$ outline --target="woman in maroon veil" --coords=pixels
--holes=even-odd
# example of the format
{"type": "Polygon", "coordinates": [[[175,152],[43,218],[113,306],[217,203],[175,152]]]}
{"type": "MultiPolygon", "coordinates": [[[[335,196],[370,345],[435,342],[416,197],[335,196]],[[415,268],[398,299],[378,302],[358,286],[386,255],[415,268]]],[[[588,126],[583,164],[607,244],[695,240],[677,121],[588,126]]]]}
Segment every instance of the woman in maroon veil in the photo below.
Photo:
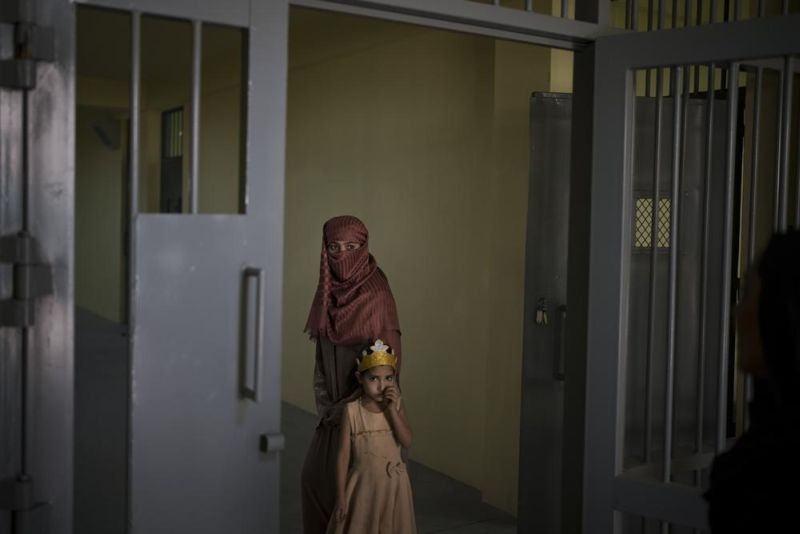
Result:
{"type": "Polygon", "coordinates": [[[324,223],[319,281],[305,330],[316,343],[316,356],[313,386],[319,420],[304,463],[301,481],[304,534],[323,534],[336,504],[335,466],[339,439],[339,424],[343,408],[360,394],[354,372],[357,357],[362,348],[375,339],[380,339],[392,347],[398,358],[397,370],[399,375],[401,360],[399,323],[394,299],[386,277],[369,252],[367,227],[357,218],[352,216],[338,216],[324,223]]]}

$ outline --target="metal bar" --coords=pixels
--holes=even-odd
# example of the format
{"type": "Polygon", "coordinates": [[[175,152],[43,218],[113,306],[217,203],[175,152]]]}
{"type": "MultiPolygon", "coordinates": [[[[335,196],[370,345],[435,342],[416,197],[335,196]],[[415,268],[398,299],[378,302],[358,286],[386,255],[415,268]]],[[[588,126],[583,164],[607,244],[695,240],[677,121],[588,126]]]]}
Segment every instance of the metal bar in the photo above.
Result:
{"type": "Polygon", "coordinates": [[[735,24],[714,24],[710,26],[682,28],[670,31],[656,31],[643,35],[627,32],[598,40],[596,44],[604,53],[617,58],[612,71],[651,68],[655,65],[667,67],[697,63],[707,63],[717,61],[721,58],[738,61],[800,54],[800,42],[796,39],[800,31],[800,15],[791,15],[783,17],[754,18],[735,24]]]}
{"type": "Polygon", "coordinates": [[[671,26],[673,29],[677,27],[678,13],[678,0],[672,0],[671,26]]]}
{"type": "MultiPolygon", "coordinates": [[[[651,32],[653,29],[654,3],[654,0],[648,0],[647,13],[647,32],[651,32]]],[[[650,97],[650,91],[651,81],[650,76],[651,74],[649,68],[644,72],[646,73],[645,80],[645,96],[650,97]]]]}
{"type": "Polygon", "coordinates": [[[766,12],[766,0],[758,0],[758,16],[760,17],[764,17],[766,12]]]}
{"type": "Polygon", "coordinates": [[[789,0],[782,0],[782,14],[785,15],[789,14],[789,0]]]}
{"type": "MultiPolygon", "coordinates": [[[[30,329],[23,326],[20,336],[20,433],[19,441],[20,445],[20,477],[26,477],[29,472],[29,427],[28,422],[33,420],[30,411],[30,404],[29,397],[31,392],[29,386],[29,378],[31,374],[30,341],[30,329]]],[[[31,189],[29,149],[29,129],[30,93],[29,89],[23,89],[20,131],[21,140],[20,144],[21,198],[21,229],[24,233],[30,230],[30,197],[31,189]]]]}
{"type": "Polygon", "coordinates": [[[780,144],[779,155],[779,178],[780,190],[778,227],[779,231],[786,231],[788,219],[789,173],[790,155],[789,149],[791,134],[791,123],[793,92],[793,56],[785,56],[781,75],[783,103],[781,107],[780,124],[781,129],[779,139],[780,144]]]}
{"type": "Polygon", "coordinates": [[[652,373],[653,375],[652,364],[654,358],[656,322],[656,292],[658,235],[659,231],[658,221],[660,194],[661,154],[661,135],[663,128],[663,94],[662,69],[658,68],[656,74],[655,131],[653,173],[652,211],[651,224],[651,245],[649,283],[649,299],[647,345],[647,358],[645,368],[645,429],[644,452],[645,462],[649,462],[652,451],[652,373]]]}
{"type": "Polygon", "coordinates": [[[666,0],[659,0],[658,24],[657,30],[664,29],[665,23],[666,11],[666,0]]]}
{"type": "Polygon", "coordinates": [[[720,347],[717,435],[716,444],[717,452],[724,450],[726,445],[727,399],[727,380],[729,360],[729,349],[730,297],[733,236],[733,200],[736,164],[736,135],[738,100],[738,75],[739,65],[736,61],[729,66],[728,87],[728,123],[726,155],[726,176],[724,205],[723,264],[721,300],[720,347]]]}
{"type": "MultiPolygon", "coordinates": [[[[128,293],[127,306],[128,344],[128,355],[136,354],[136,327],[137,323],[136,306],[137,277],[135,276],[137,255],[137,220],[139,209],[140,127],[141,73],[141,11],[132,11],[131,16],[131,45],[130,102],[129,155],[129,169],[128,240],[123,246],[127,246],[128,255],[127,288],[128,293]]],[[[126,363],[127,389],[127,427],[128,437],[133,436],[133,396],[132,363],[129,359],[126,363]]],[[[128,481],[132,480],[131,450],[130,445],[126,448],[128,457],[125,476],[128,481]]],[[[129,491],[126,498],[126,520],[130,520],[130,512],[133,508],[133,492],[129,491]]]]}
{"type": "Polygon", "coordinates": [[[709,23],[714,23],[715,19],[716,9],[716,0],[710,0],[709,13],[709,23]]]}
{"type": "MultiPolygon", "coordinates": [[[[796,186],[795,195],[796,193],[795,204],[794,228],[800,230],[800,158],[797,162],[796,177],[796,186]]],[[[800,135],[798,135],[798,145],[797,154],[800,154],[800,135]]]]}
{"type": "Polygon", "coordinates": [[[624,26],[627,30],[632,28],[632,14],[631,16],[632,0],[625,0],[625,24],[624,26]]]}
{"type": "Polygon", "coordinates": [[[192,106],[191,129],[191,160],[190,177],[191,205],[190,209],[192,214],[198,213],[199,163],[200,112],[201,100],[202,52],[202,23],[198,20],[193,20],[193,58],[192,81],[192,106]]]}
{"type": "Polygon", "coordinates": [[[748,227],[748,233],[749,237],[748,246],[748,264],[752,264],[755,257],[756,243],[756,225],[758,182],[759,147],[760,143],[760,113],[763,78],[763,68],[757,67],[755,73],[754,103],[753,107],[750,172],[750,199],[748,227]]]}
{"type": "Polygon", "coordinates": [[[701,0],[696,0],[696,2],[695,25],[699,26],[702,22],[702,13],[703,1],[701,0]]]}
{"type": "Polygon", "coordinates": [[[629,0],[631,6],[632,22],[631,29],[634,31],[638,31],[639,27],[638,19],[639,7],[639,0],[629,0]]]}
{"type": "Polygon", "coordinates": [[[526,0],[526,4],[525,7],[526,11],[533,11],[533,0],[526,0]]]}
{"type": "Polygon", "coordinates": [[[685,0],[684,7],[684,27],[688,27],[690,25],[691,13],[691,0],[685,0]]]}
{"type": "MultiPolygon", "coordinates": [[[[715,116],[714,111],[714,91],[709,89],[706,98],[706,120],[704,166],[704,191],[702,247],[701,268],[699,333],[698,354],[698,371],[697,396],[698,400],[696,416],[696,438],[695,447],[697,453],[703,453],[704,431],[705,377],[706,362],[708,302],[707,291],[709,284],[709,275],[708,271],[709,257],[711,206],[711,185],[712,181],[714,134],[713,128],[715,116]]],[[[708,64],[708,87],[712,88],[714,72],[714,64],[708,64]]]]}
{"type": "Polygon", "coordinates": [[[131,51],[130,104],[131,121],[129,142],[130,146],[130,206],[131,230],[135,227],[135,218],[138,213],[140,149],[140,101],[141,95],[140,91],[141,71],[141,13],[135,10],[131,15],[132,46],[131,51]]]}
{"type": "Polygon", "coordinates": [[[673,443],[675,358],[677,335],[677,302],[679,227],[682,162],[683,157],[682,148],[683,129],[682,98],[681,88],[683,84],[684,67],[674,67],[672,79],[673,109],[673,131],[670,238],[668,293],[668,335],[666,381],[666,392],[664,430],[664,464],[663,481],[669,483],[671,478],[672,451],[673,443]]]}
{"type": "Polygon", "coordinates": [[[561,0],[561,17],[564,18],[568,18],[568,0],[561,0]]]}
{"type": "Polygon", "coordinates": [[[741,0],[734,0],[734,21],[737,21],[741,19],[741,0]]]}
{"type": "Polygon", "coordinates": [[[345,13],[461,32],[473,33],[492,37],[574,50],[580,48],[601,36],[624,33],[625,29],[615,28],[600,21],[594,23],[542,14],[534,11],[499,9],[492,5],[460,0],[438,0],[434,2],[427,0],[291,0],[290,5],[345,13]]]}

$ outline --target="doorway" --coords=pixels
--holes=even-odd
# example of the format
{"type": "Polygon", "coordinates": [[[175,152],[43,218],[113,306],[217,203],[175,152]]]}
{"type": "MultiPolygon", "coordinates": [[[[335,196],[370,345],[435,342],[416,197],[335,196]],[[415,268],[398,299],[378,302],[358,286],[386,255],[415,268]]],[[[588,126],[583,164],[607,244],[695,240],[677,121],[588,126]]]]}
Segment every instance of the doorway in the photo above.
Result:
{"type": "MultiPolygon", "coordinates": [[[[562,70],[571,70],[570,54],[546,48],[357,17],[292,8],[290,22],[287,162],[283,385],[284,415],[315,411],[309,381],[313,371],[313,346],[302,331],[317,281],[321,226],[327,218],[347,212],[361,217],[370,229],[370,248],[388,277],[398,304],[403,337],[405,397],[416,436],[410,459],[421,467],[411,473],[421,529],[492,528],[516,531],[524,300],[526,214],[528,210],[529,152],[529,98],[532,90],[571,89],[559,81],[562,70]],[[437,473],[454,485],[438,484],[431,493],[422,482],[435,484],[437,473]],[[459,492],[468,500],[448,505],[459,492]]],[[[294,447],[289,431],[297,426],[284,418],[289,447],[284,459],[296,454],[296,468],[284,463],[282,481],[289,486],[283,507],[285,521],[299,520],[297,481],[307,442],[294,447]]],[[[314,421],[307,414],[308,438],[314,421]]],[[[298,528],[284,523],[284,533],[298,528]]]]}

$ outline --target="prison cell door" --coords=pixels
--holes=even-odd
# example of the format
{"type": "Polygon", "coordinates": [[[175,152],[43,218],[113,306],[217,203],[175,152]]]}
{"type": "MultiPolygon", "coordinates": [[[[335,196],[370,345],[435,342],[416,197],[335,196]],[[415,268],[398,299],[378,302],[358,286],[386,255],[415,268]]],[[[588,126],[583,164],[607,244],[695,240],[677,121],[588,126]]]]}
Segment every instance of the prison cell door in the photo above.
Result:
{"type": "MultiPolygon", "coordinates": [[[[731,444],[727,394],[734,347],[730,330],[734,273],[738,260],[735,248],[746,213],[737,225],[737,200],[742,166],[740,132],[745,72],[763,65],[780,70],[786,111],[792,100],[793,56],[800,52],[800,16],[790,15],[741,22],[599,38],[595,44],[594,144],[592,177],[583,524],[587,533],[684,531],[707,528],[703,493],[712,456],[731,444]],[[644,112],[670,126],[668,138],[656,142],[658,157],[669,161],[668,171],[647,177],[649,195],[636,195],[644,177],[634,147],[643,140],[634,133],[635,117],[644,112]],[[705,101],[706,135],[694,144],[685,134],[686,108],[705,101]],[[706,182],[699,188],[692,187],[683,177],[698,156],[706,182]],[[650,349],[643,349],[632,335],[642,323],[655,325],[648,334],[650,349]],[[639,389],[628,387],[637,368],[648,365],[648,385],[639,389]],[[650,269],[649,299],[634,288],[644,265],[650,269]],[[648,75],[654,87],[647,109],[636,104],[648,75]],[[697,328],[682,329],[679,314],[697,313],[697,328]],[[631,424],[631,413],[645,412],[644,426],[631,424]],[[637,236],[637,215],[647,220],[643,233],[637,236]],[[637,246],[650,248],[651,256],[635,257],[637,246]],[[686,270],[687,263],[702,266],[700,273],[686,270]],[[721,159],[712,157],[721,148],[721,159]],[[717,198],[721,209],[712,208],[717,198]]],[[[758,178],[774,182],[775,229],[800,224],[800,208],[788,203],[789,192],[798,190],[793,173],[788,173],[790,119],[780,119],[782,154],[775,176],[758,178]]]]}
{"type": "Polygon", "coordinates": [[[131,56],[130,83],[130,277],[129,522],[131,533],[161,533],[278,532],[278,452],[284,444],[279,428],[280,380],[279,370],[283,217],[283,179],[288,3],[249,0],[188,2],[177,0],[88,0],[82,9],[111,8],[130,13],[131,56]],[[214,59],[214,34],[221,27],[240,31],[242,46],[229,58],[215,58],[224,66],[243,59],[245,77],[240,78],[242,121],[232,133],[241,132],[239,171],[209,162],[208,154],[224,150],[224,140],[208,143],[205,128],[220,128],[220,116],[237,116],[233,107],[213,115],[203,103],[225,88],[207,90],[204,70],[214,59]],[[183,24],[191,38],[184,43],[191,53],[189,90],[181,97],[185,119],[174,127],[147,125],[146,111],[160,118],[176,104],[165,100],[161,108],[152,98],[158,80],[181,66],[159,64],[169,57],[168,35],[147,29],[170,22],[183,24]],[[184,152],[188,174],[183,195],[168,211],[154,198],[160,188],[150,182],[155,164],[146,156],[147,142],[160,132],[161,157],[184,152]],[[208,207],[221,192],[206,184],[227,181],[239,183],[238,204],[222,213],[208,207]]]}

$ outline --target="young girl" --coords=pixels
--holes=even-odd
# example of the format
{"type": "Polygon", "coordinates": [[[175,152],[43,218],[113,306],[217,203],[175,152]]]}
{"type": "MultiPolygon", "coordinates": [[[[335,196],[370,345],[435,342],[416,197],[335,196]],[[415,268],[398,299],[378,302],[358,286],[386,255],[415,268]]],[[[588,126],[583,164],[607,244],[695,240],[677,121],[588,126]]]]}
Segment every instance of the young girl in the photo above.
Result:
{"type": "Polygon", "coordinates": [[[405,465],[401,457],[401,446],[407,448],[411,446],[412,434],[405,412],[399,390],[395,382],[397,358],[381,340],[377,340],[369,351],[363,351],[356,374],[362,389],[362,395],[346,405],[342,417],[340,436],[340,446],[337,459],[337,504],[328,526],[327,534],[416,534],[416,529],[411,489],[405,465]]]}

